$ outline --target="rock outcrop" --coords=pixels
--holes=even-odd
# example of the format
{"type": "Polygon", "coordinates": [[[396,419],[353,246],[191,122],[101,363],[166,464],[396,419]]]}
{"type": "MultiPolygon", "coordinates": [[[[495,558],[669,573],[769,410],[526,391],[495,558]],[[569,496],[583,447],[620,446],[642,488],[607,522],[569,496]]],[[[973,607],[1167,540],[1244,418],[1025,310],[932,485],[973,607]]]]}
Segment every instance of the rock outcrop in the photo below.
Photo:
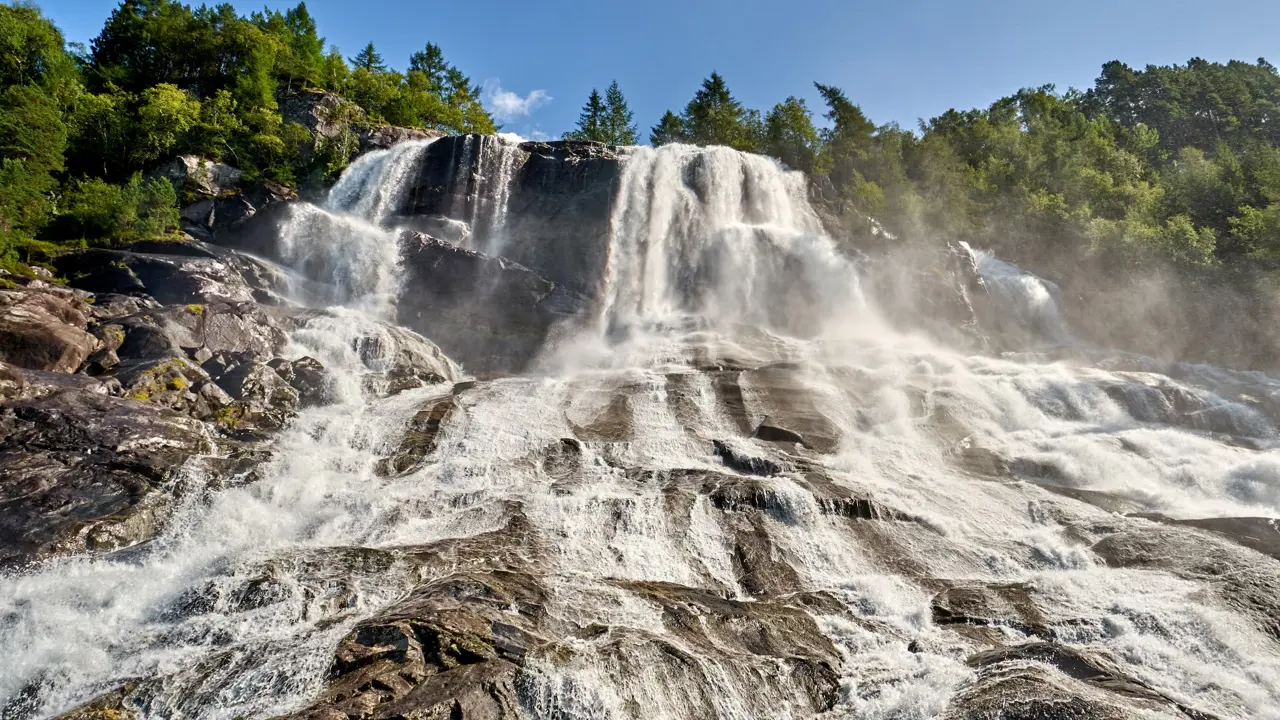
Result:
{"type": "Polygon", "coordinates": [[[474,371],[517,371],[523,369],[541,349],[557,325],[582,315],[588,308],[588,299],[512,261],[458,248],[440,240],[410,230],[401,236],[405,274],[412,291],[404,294],[397,306],[397,322],[433,339],[450,356],[474,371]]]}
{"type": "Polygon", "coordinates": [[[87,390],[69,388],[40,399],[14,401],[0,407],[0,543],[0,566],[18,565],[52,554],[116,549],[147,539],[157,531],[174,499],[173,489],[178,471],[192,456],[210,450],[207,430],[196,421],[149,403],[135,402],[87,390]]]}
{"type": "Polygon", "coordinates": [[[180,155],[156,170],[156,175],[170,181],[174,186],[180,201],[188,201],[202,197],[216,197],[235,189],[239,184],[243,176],[242,172],[227,164],[213,161],[193,155],[180,155]]]}
{"type": "Polygon", "coordinates": [[[30,369],[67,373],[74,372],[99,346],[98,340],[87,332],[89,311],[83,297],[61,289],[47,287],[0,290],[0,361],[30,369]]]}
{"type": "Polygon", "coordinates": [[[607,259],[607,239],[616,186],[622,172],[619,157],[614,148],[596,143],[572,141],[523,143],[516,148],[503,148],[504,141],[492,136],[467,135],[438,139],[427,150],[404,195],[406,202],[399,214],[413,218],[447,217],[465,221],[473,228],[471,247],[485,247],[475,231],[488,220],[485,216],[499,194],[505,194],[508,211],[502,231],[501,255],[578,294],[594,296],[607,259]],[[501,173],[495,172],[504,160],[516,166],[508,168],[509,184],[504,187],[495,181],[501,173]],[[505,152],[519,152],[518,158],[502,158],[505,152]]]}

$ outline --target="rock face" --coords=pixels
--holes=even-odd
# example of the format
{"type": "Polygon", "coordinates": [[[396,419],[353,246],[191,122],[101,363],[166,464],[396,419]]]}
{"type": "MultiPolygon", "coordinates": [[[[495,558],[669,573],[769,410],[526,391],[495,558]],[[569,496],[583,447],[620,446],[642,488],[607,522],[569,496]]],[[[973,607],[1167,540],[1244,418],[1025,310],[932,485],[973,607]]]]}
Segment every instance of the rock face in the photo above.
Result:
{"type": "Polygon", "coordinates": [[[414,290],[405,294],[397,306],[397,321],[436,341],[446,353],[476,371],[521,370],[541,348],[556,324],[584,314],[589,305],[586,298],[542,277],[527,268],[510,261],[459,248],[421,233],[405,232],[401,238],[406,281],[414,290]]]}
{"type": "Polygon", "coordinates": [[[82,390],[66,390],[42,399],[14,402],[0,408],[0,560],[0,565],[13,566],[50,554],[112,549],[133,544],[152,535],[166,516],[173,499],[171,491],[177,470],[193,455],[209,451],[207,433],[198,422],[149,404],[128,401],[82,390]]]}
{"type": "Polygon", "coordinates": [[[307,129],[314,139],[312,152],[327,148],[337,149],[345,153],[356,152],[355,126],[365,120],[365,111],[357,105],[335,94],[317,90],[302,90],[304,91],[282,93],[278,100],[282,117],[285,123],[296,123],[307,129]]]}
{"type": "Polygon", "coordinates": [[[284,282],[277,271],[251,258],[198,242],[175,242],[137,244],[126,250],[93,249],[61,256],[54,262],[73,287],[95,293],[135,295],[148,295],[165,305],[218,302],[277,301],[275,291],[284,282]]]}
{"type": "Polygon", "coordinates": [[[473,228],[471,247],[485,247],[475,231],[489,221],[486,214],[500,194],[506,194],[507,224],[501,228],[501,254],[574,292],[589,296],[596,292],[606,260],[610,218],[621,166],[615,150],[595,142],[529,142],[512,149],[495,137],[470,135],[441,138],[428,148],[419,166],[419,171],[406,188],[401,215],[428,218],[443,216],[467,221],[473,228]],[[496,182],[504,174],[509,183],[496,182]]]}
{"type": "Polygon", "coordinates": [[[269,181],[257,181],[236,191],[197,200],[184,206],[180,213],[183,229],[202,240],[221,238],[236,232],[250,220],[262,211],[297,199],[297,194],[288,188],[269,181]]]}
{"type": "Polygon", "coordinates": [[[98,340],[87,332],[87,308],[82,298],[71,293],[49,289],[0,290],[0,361],[25,368],[64,373],[74,372],[99,346],[98,340]]]}
{"type": "Polygon", "coordinates": [[[358,133],[360,153],[364,153],[376,150],[384,150],[402,142],[417,140],[424,140],[444,137],[444,133],[436,130],[390,126],[373,126],[361,128],[358,133]]]}
{"type": "Polygon", "coordinates": [[[216,162],[193,155],[181,155],[159,168],[155,174],[168,180],[173,184],[180,199],[199,197],[216,197],[237,187],[242,177],[242,172],[227,164],[216,162]]]}

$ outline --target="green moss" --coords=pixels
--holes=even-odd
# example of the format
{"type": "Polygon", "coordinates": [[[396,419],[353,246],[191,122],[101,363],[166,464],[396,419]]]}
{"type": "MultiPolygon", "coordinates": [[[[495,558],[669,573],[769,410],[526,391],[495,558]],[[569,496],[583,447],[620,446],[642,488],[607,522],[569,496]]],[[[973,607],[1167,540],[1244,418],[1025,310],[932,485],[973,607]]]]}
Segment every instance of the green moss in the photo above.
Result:
{"type": "Polygon", "coordinates": [[[168,385],[169,389],[180,392],[189,389],[189,382],[183,376],[175,376],[169,380],[168,385]]]}
{"type": "Polygon", "coordinates": [[[237,403],[233,403],[218,410],[215,414],[214,418],[217,424],[228,430],[234,430],[243,419],[245,412],[243,406],[237,403]]]}
{"type": "Polygon", "coordinates": [[[186,312],[198,317],[202,317],[205,312],[205,306],[201,304],[190,304],[185,307],[186,312]]]}

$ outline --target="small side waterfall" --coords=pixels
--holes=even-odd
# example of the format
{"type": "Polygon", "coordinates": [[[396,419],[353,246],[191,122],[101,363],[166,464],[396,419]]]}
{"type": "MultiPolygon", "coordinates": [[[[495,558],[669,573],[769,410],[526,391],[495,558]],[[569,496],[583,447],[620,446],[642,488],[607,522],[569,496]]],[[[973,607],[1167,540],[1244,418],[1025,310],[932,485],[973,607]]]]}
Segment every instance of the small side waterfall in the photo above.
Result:
{"type": "Polygon", "coordinates": [[[1022,333],[1034,342],[1056,345],[1068,345],[1075,342],[1059,308],[1060,291],[1055,284],[1025,271],[1012,263],[1002,260],[989,251],[974,251],[965,244],[965,248],[974,256],[978,269],[999,312],[998,317],[1004,325],[1000,330],[1007,333],[1022,333]]]}

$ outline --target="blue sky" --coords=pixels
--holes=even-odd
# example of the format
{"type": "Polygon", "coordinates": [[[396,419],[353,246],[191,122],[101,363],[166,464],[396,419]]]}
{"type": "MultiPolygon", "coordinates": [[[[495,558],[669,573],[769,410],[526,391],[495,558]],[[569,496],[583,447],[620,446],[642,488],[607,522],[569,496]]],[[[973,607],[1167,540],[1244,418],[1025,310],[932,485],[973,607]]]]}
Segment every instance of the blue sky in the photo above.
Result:
{"type": "MultiPolygon", "coordinates": [[[[1196,55],[1212,60],[1267,58],[1280,65],[1280,3],[1275,0],[1078,0],[1071,2],[1032,0],[904,0],[871,3],[858,0],[655,0],[639,3],[570,0],[425,3],[400,0],[308,0],[322,34],[349,56],[371,39],[392,67],[403,68],[409,55],[430,40],[442,46],[448,59],[487,88],[486,102],[508,129],[526,136],[559,135],[572,126],[589,91],[617,78],[645,134],[667,107],[679,111],[709,72],[719,70],[739,100],[763,111],[793,93],[820,109],[812,81],[838,85],[878,123],[896,121],[907,127],[947,109],[982,106],[1021,87],[1053,83],[1060,88],[1090,86],[1104,62],[1116,58],[1132,65],[1181,63],[1196,55]]],[[[110,0],[46,0],[40,4],[72,42],[90,40],[117,3],[110,0]]],[[[241,12],[294,3],[234,1],[241,12]]]]}

